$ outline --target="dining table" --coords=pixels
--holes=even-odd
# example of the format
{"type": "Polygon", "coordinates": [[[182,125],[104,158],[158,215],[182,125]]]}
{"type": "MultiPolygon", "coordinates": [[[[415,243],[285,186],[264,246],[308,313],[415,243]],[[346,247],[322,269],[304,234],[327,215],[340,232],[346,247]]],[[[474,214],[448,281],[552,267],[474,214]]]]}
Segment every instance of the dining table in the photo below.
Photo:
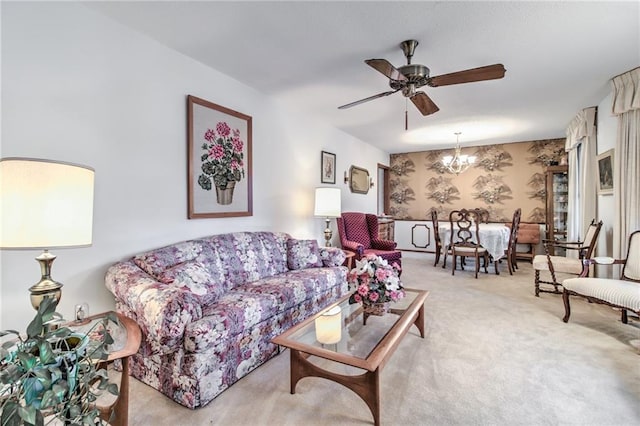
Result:
{"type": "MultiPolygon", "coordinates": [[[[480,239],[480,243],[488,252],[492,257],[494,262],[506,256],[506,251],[508,248],[510,233],[510,228],[502,223],[479,223],[478,230],[480,239]]],[[[440,223],[438,229],[440,238],[444,247],[448,247],[451,239],[451,223],[440,223]]],[[[472,226],[473,233],[475,234],[475,226],[472,226]]],[[[454,222],[454,231],[458,229],[454,222]]]]}

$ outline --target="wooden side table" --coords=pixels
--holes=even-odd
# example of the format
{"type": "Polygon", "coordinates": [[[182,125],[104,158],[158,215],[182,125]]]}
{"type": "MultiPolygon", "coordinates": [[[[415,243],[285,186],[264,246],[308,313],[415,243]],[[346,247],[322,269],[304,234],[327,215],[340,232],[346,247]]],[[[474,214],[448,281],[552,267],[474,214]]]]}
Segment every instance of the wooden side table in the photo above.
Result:
{"type": "MultiPolygon", "coordinates": [[[[114,312],[120,323],[120,327],[109,320],[107,328],[115,341],[110,347],[109,355],[106,361],[106,364],[118,359],[122,360],[122,371],[118,397],[109,406],[103,406],[97,405],[101,419],[107,422],[112,426],[128,426],[129,378],[129,370],[128,361],[129,357],[138,351],[141,341],[141,330],[135,321],[119,313],[114,312]]],[[[91,332],[101,325],[97,324],[103,320],[110,312],[104,312],[90,317],[81,322],[73,322],[67,325],[69,328],[79,332],[87,333],[91,337],[91,332]]]]}
{"type": "Polygon", "coordinates": [[[346,265],[350,272],[353,266],[353,260],[356,254],[350,251],[343,250],[346,256],[346,259],[344,263],[343,264],[345,267],[346,265]]]}

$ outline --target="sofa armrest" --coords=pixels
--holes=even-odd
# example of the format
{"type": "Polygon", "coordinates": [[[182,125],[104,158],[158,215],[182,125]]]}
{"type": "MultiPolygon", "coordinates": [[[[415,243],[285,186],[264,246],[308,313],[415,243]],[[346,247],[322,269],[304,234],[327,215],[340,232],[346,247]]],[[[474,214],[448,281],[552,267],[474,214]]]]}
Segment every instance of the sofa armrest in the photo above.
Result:
{"type": "Polygon", "coordinates": [[[371,240],[371,242],[372,248],[380,250],[386,250],[390,251],[395,250],[397,244],[395,241],[376,239],[375,238],[371,240]]]}
{"type": "Polygon", "coordinates": [[[190,292],[172,285],[159,282],[136,265],[131,261],[116,263],[107,270],[105,278],[105,285],[114,295],[118,301],[126,306],[132,312],[136,314],[136,320],[152,350],[163,354],[172,352],[182,345],[186,326],[191,322],[202,318],[202,310],[198,299],[190,292]]]}
{"type": "Polygon", "coordinates": [[[340,266],[343,264],[346,258],[346,254],[340,248],[332,247],[320,247],[320,256],[322,260],[323,266],[327,267],[340,266]]]}
{"type": "Polygon", "coordinates": [[[347,240],[343,240],[342,243],[342,247],[343,249],[351,251],[355,253],[359,256],[362,256],[364,253],[364,246],[361,244],[354,241],[347,240]]]}

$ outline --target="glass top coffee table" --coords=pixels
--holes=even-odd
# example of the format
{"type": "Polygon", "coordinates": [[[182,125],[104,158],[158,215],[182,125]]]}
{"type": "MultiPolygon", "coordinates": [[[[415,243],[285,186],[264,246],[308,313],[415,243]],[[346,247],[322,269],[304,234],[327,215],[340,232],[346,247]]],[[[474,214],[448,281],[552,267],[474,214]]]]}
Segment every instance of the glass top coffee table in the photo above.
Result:
{"type": "Polygon", "coordinates": [[[422,338],[424,338],[424,303],[428,295],[428,291],[405,289],[406,296],[398,302],[391,302],[389,312],[381,316],[365,314],[360,304],[349,304],[347,296],[273,339],[273,343],[290,348],[290,379],[291,393],[294,394],[297,382],[302,378],[311,376],[325,378],[341,384],[352,390],[364,400],[373,414],[375,425],[380,425],[380,384],[379,373],[413,324],[417,327],[422,338]],[[314,357],[320,358],[364,370],[364,374],[354,375],[343,375],[323,368],[311,361],[314,357]]]}

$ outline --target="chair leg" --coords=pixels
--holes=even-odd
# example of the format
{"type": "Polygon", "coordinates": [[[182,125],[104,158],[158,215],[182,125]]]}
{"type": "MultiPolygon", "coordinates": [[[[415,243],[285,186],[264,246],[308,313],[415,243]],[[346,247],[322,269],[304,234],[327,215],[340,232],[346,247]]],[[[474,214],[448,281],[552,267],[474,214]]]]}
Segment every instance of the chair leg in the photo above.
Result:
{"type": "Polygon", "coordinates": [[[434,267],[438,264],[440,258],[441,252],[439,247],[436,248],[435,258],[434,267]]]}
{"type": "Polygon", "coordinates": [[[566,290],[563,293],[563,299],[565,310],[565,315],[563,318],[563,322],[567,323],[569,319],[571,311],[570,309],[569,294],[566,290]]]}
{"type": "Polygon", "coordinates": [[[448,252],[447,254],[447,249],[444,250],[443,263],[442,268],[445,269],[446,269],[447,258],[448,252]]]}
{"type": "Polygon", "coordinates": [[[628,324],[628,320],[627,311],[626,309],[622,309],[621,320],[623,324],[628,324]]]}
{"type": "MultiPolygon", "coordinates": [[[[475,261],[475,276],[476,280],[478,278],[478,274],[480,267],[480,259],[476,252],[475,261]]],[[[485,265],[485,272],[486,270],[486,263],[485,265]]]]}
{"type": "Polygon", "coordinates": [[[539,297],[540,289],[540,272],[541,271],[537,270],[535,272],[535,281],[534,279],[535,287],[535,296],[538,297],[539,297]]]}
{"type": "Polygon", "coordinates": [[[456,257],[458,257],[454,254],[452,254],[452,275],[455,275],[456,261],[456,257]]]}

